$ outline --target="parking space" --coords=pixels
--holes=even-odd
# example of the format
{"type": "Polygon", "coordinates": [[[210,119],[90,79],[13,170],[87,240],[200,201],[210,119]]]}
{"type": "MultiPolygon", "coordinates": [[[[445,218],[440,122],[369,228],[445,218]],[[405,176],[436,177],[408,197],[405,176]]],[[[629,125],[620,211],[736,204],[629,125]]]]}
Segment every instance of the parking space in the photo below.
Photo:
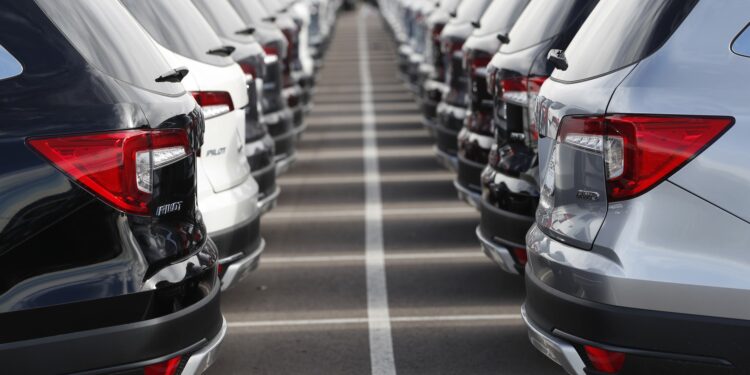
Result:
{"type": "Polygon", "coordinates": [[[263,219],[262,232],[268,245],[259,270],[222,296],[222,310],[230,326],[220,357],[208,374],[488,374],[562,374],[561,370],[531,347],[519,312],[524,296],[523,279],[504,274],[482,254],[473,232],[480,218],[474,209],[457,200],[451,174],[437,163],[414,98],[396,77],[393,46],[376,12],[365,8],[341,16],[333,43],[319,77],[314,109],[308,118],[309,127],[299,146],[299,161],[279,181],[283,191],[277,208],[263,219]],[[369,57],[363,65],[361,47],[365,48],[369,57]],[[368,130],[368,124],[374,124],[374,132],[368,130]]]}

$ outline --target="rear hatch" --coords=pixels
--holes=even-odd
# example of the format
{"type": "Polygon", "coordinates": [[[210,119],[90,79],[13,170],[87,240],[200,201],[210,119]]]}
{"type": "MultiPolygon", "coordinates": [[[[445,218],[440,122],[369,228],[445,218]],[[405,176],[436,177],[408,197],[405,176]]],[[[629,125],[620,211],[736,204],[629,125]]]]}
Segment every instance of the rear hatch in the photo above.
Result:
{"type": "Polygon", "coordinates": [[[491,3],[491,0],[464,0],[457,9],[455,15],[449,22],[443,30],[441,36],[441,48],[444,61],[443,65],[446,69],[446,85],[449,87],[449,91],[445,98],[446,103],[464,108],[467,104],[466,96],[467,76],[464,67],[464,53],[462,50],[464,44],[474,30],[477,27],[482,16],[491,3]]]}
{"type": "Polygon", "coordinates": [[[535,100],[535,115],[539,125],[539,159],[541,183],[541,195],[536,217],[538,225],[544,232],[562,242],[584,249],[590,249],[607,213],[608,202],[629,198],[622,187],[615,186],[631,172],[632,166],[627,165],[625,146],[636,132],[628,130],[638,126],[632,123],[642,119],[606,117],[610,99],[617,88],[634,68],[636,64],[660,48],[680,25],[696,4],[697,0],[634,0],[630,1],[603,1],[598,4],[564,53],[568,67],[564,70],[556,69],[535,100]]]}
{"type": "Polygon", "coordinates": [[[198,87],[187,87],[202,107],[206,121],[206,130],[204,148],[201,158],[202,169],[215,192],[225,191],[241,184],[249,178],[250,170],[243,152],[245,128],[245,108],[248,103],[247,89],[244,76],[241,70],[229,56],[234,52],[235,47],[224,44],[193,4],[187,1],[155,0],[146,2],[139,0],[123,0],[123,3],[158,43],[168,50],[165,55],[173,66],[188,66],[198,87]]]}

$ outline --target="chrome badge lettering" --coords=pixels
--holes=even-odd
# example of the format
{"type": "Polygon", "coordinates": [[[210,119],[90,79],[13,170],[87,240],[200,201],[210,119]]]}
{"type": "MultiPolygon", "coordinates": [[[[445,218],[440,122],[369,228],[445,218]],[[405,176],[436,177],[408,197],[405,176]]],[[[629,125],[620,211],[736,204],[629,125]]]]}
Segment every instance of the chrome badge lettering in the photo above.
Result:
{"type": "Polygon", "coordinates": [[[579,199],[590,201],[598,201],[600,198],[600,194],[596,192],[590,191],[579,190],[575,196],[579,199]]]}
{"type": "Polygon", "coordinates": [[[171,213],[176,212],[181,210],[181,208],[183,201],[178,201],[180,202],[176,202],[161,206],[157,207],[155,215],[158,216],[162,216],[171,213]]]}

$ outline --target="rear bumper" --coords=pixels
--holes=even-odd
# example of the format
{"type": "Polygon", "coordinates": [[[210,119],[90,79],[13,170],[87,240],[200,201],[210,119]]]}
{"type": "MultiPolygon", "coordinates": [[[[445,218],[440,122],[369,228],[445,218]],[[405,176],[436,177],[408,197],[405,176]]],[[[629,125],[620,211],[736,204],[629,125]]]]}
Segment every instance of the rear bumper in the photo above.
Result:
{"type": "Polygon", "coordinates": [[[440,103],[437,108],[436,139],[437,147],[443,152],[455,158],[458,148],[458,135],[463,126],[466,110],[462,108],[440,103]]]}
{"type": "Polygon", "coordinates": [[[548,286],[529,270],[526,274],[526,290],[525,317],[533,344],[543,353],[562,365],[576,369],[568,373],[579,375],[593,375],[598,373],[588,368],[582,370],[570,348],[575,350],[585,366],[591,367],[583,352],[583,345],[590,345],[626,354],[625,367],[617,374],[624,375],[638,374],[685,375],[747,374],[750,369],[750,361],[744,345],[750,332],[750,321],[653,311],[621,307],[598,303],[563,293],[548,286]],[[556,350],[567,354],[553,356],[556,350]]]}
{"type": "MultiPolygon", "coordinates": [[[[261,215],[267,213],[276,207],[278,198],[281,192],[281,188],[277,186],[273,192],[264,196],[263,198],[258,201],[258,207],[260,211],[261,215]]],[[[275,176],[275,169],[273,172],[275,176]]]]}
{"type": "Polygon", "coordinates": [[[286,173],[296,161],[297,157],[295,152],[294,154],[281,155],[277,155],[275,172],[277,176],[286,173]]]}
{"type": "MultiPolygon", "coordinates": [[[[252,176],[259,185],[258,203],[259,209],[267,205],[264,202],[277,199],[279,192],[279,188],[276,183],[276,167],[275,162],[273,162],[261,169],[250,172],[252,176]]],[[[261,213],[267,212],[262,210],[261,209],[261,213]]]]}
{"type": "Polygon", "coordinates": [[[487,257],[494,261],[502,270],[510,274],[519,275],[518,267],[508,248],[494,242],[482,233],[481,227],[477,227],[476,231],[476,235],[481,245],[483,251],[487,257]]]}
{"type": "Polygon", "coordinates": [[[221,278],[221,291],[225,291],[235,284],[240,282],[251,272],[257,269],[259,265],[261,256],[266,246],[265,240],[261,238],[255,249],[251,252],[247,254],[241,254],[241,257],[228,259],[219,261],[226,270],[221,278]]]}
{"type": "MultiPolygon", "coordinates": [[[[69,373],[93,375],[119,373],[125,374],[142,373],[144,366],[178,356],[191,356],[185,369],[205,370],[212,362],[225,333],[226,325],[220,311],[219,283],[214,283],[213,287],[205,297],[186,308],[174,313],[150,320],[17,342],[0,344],[0,359],[3,374],[52,374],[69,373]]],[[[65,323],[65,316],[58,316],[61,325],[65,323]]],[[[189,375],[198,374],[201,372],[182,372],[189,375]]]]}
{"type": "MultiPolygon", "coordinates": [[[[459,199],[464,201],[471,206],[479,210],[482,198],[481,196],[481,192],[465,187],[459,180],[454,180],[454,186],[457,191],[458,197],[459,199]]],[[[458,166],[459,172],[461,167],[460,164],[460,157],[458,166]]]]}

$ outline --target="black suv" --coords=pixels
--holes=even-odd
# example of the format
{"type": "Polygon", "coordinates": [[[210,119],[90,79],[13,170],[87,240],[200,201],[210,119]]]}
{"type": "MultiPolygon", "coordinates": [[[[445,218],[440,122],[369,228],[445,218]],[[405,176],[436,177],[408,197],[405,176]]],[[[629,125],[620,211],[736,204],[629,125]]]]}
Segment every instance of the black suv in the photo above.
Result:
{"type": "Polygon", "coordinates": [[[204,137],[202,112],[179,82],[188,72],[170,68],[146,34],[120,3],[114,0],[0,1],[0,113],[4,116],[0,133],[0,296],[0,361],[3,374],[142,374],[146,373],[197,374],[209,366],[226,329],[220,310],[215,247],[209,239],[196,203],[195,163],[204,137]]]}

